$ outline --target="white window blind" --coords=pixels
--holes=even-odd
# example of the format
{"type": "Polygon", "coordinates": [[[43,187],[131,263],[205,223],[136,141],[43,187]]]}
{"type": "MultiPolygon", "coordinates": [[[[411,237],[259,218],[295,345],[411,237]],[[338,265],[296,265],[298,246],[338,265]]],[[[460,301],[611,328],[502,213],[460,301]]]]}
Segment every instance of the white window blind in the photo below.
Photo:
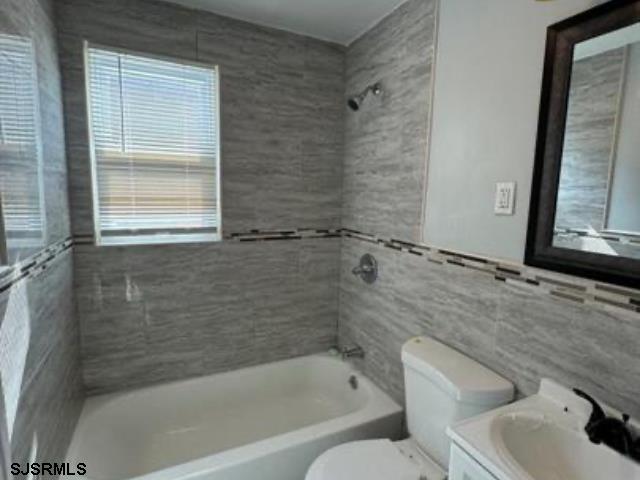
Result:
{"type": "Polygon", "coordinates": [[[2,235],[0,258],[5,262],[15,262],[21,254],[27,255],[31,249],[42,247],[44,243],[45,224],[43,212],[42,173],[38,92],[34,50],[30,39],[10,35],[0,34],[0,203],[2,235]]]}
{"type": "Polygon", "coordinates": [[[178,63],[87,46],[89,104],[93,153],[94,215],[98,243],[172,242],[188,240],[216,239],[220,229],[219,207],[218,80],[216,68],[178,63]]]}

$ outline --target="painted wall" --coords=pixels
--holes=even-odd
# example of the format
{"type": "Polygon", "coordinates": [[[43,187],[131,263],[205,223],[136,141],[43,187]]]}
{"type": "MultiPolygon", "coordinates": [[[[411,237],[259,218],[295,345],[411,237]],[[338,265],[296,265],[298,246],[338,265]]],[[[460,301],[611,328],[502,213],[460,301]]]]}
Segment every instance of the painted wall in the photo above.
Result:
{"type": "MultiPolygon", "coordinates": [[[[461,351],[514,381],[520,395],[535,393],[541,378],[548,377],[570,386],[578,386],[612,404],[637,415],[639,390],[640,291],[613,287],[505,263],[495,263],[485,256],[463,257],[415,243],[406,219],[415,217],[416,207],[410,200],[422,197],[418,182],[384,190],[379,189],[380,177],[361,175],[358,186],[362,193],[375,188],[378,195],[364,198],[360,203],[351,202],[346,192],[350,165],[376,166],[353,157],[356,145],[370,152],[386,151],[389,159],[402,154],[402,146],[368,133],[398,112],[411,111],[416,99],[429,99],[428,83],[406,82],[388,91],[383,109],[373,104],[345,145],[345,227],[371,234],[348,233],[342,242],[339,314],[339,340],[344,346],[355,342],[366,350],[366,357],[360,364],[366,374],[398,400],[403,400],[404,390],[400,353],[402,344],[414,335],[430,335],[461,351]],[[369,286],[350,273],[363,253],[374,253],[379,265],[379,281],[369,286]],[[376,218],[380,205],[391,205],[395,212],[382,226],[376,218]],[[358,218],[353,227],[347,222],[358,218]]],[[[577,2],[545,4],[502,1],[444,0],[436,75],[435,113],[427,197],[427,237],[438,239],[440,246],[521,260],[524,243],[528,176],[532,167],[545,24],[579,10],[577,2]],[[499,220],[492,218],[494,181],[516,179],[521,183],[519,216],[499,220]]],[[[347,85],[353,72],[371,72],[410,51],[430,52],[434,46],[420,34],[394,38],[393,31],[413,31],[415,24],[431,32],[435,21],[433,0],[410,1],[347,50],[347,85]]],[[[386,179],[393,183],[402,165],[386,171],[386,179]]],[[[428,69],[428,54],[421,61],[415,70],[428,69]]],[[[428,112],[422,112],[422,125],[428,121],[428,112]]]]}
{"type": "Polygon", "coordinates": [[[52,3],[46,0],[24,0],[19,2],[0,0],[0,32],[5,35],[19,36],[32,39],[37,67],[39,101],[42,120],[41,138],[43,151],[44,189],[47,225],[46,249],[0,271],[0,429],[8,429],[11,445],[12,462],[53,461],[63,458],[79,413],[82,400],[78,326],[75,318],[72,273],[72,257],[65,241],[69,236],[69,214],[66,190],[67,180],[60,78],[52,3]]]}
{"type": "Polygon", "coordinates": [[[516,2],[508,0],[447,0],[441,2],[433,118],[432,142],[429,163],[424,236],[426,243],[456,250],[523,262],[535,146],[543,62],[547,26],[593,6],[593,0],[568,0],[560,2],[516,2]],[[516,215],[512,217],[495,216],[493,210],[496,181],[517,181],[516,215]]]}
{"type": "Polygon", "coordinates": [[[626,82],[624,86],[614,172],[611,193],[608,228],[613,230],[640,233],[640,209],[638,199],[640,195],[640,158],[639,153],[640,141],[636,132],[636,127],[640,121],[640,44],[636,43],[628,47],[628,54],[626,74],[626,82]],[[630,204],[636,207],[629,208],[630,204]]]}
{"type": "Polygon", "coordinates": [[[63,71],[73,233],[79,243],[75,256],[78,311],[81,324],[85,384],[90,392],[106,391],[220,371],[324,350],[336,341],[339,240],[317,239],[139,247],[93,248],[89,161],[82,49],[83,41],[220,65],[221,78],[221,111],[223,229],[226,236],[252,230],[329,229],[339,227],[341,207],[341,179],[343,124],[343,47],[165,3],[143,0],[61,0],[56,2],[63,71]]]}

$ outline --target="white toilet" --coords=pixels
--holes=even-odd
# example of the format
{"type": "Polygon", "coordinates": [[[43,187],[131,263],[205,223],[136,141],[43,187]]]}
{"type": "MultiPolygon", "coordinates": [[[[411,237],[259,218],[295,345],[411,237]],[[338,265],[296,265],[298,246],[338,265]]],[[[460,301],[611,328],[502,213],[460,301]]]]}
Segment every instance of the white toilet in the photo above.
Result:
{"type": "Polygon", "coordinates": [[[406,440],[395,442],[386,439],[351,442],[328,450],[315,461],[307,473],[306,480],[445,480],[449,457],[450,442],[446,432],[447,427],[457,422],[508,403],[513,399],[514,389],[511,383],[480,364],[460,353],[430,338],[418,337],[407,342],[402,349],[402,361],[404,365],[408,430],[411,436],[406,440]]]}

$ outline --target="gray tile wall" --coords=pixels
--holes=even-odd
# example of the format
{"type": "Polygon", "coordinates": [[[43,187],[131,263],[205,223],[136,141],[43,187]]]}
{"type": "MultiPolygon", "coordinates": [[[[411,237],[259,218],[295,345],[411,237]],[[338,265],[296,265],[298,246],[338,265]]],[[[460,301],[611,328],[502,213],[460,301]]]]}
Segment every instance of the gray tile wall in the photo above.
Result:
{"type": "MultiPolygon", "coordinates": [[[[44,271],[39,270],[0,293],[0,370],[2,377],[0,392],[5,410],[10,416],[7,427],[11,430],[12,461],[25,462],[32,458],[36,461],[62,461],[80,410],[82,399],[79,346],[79,335],[74,310],[71,254],[67,251],[50,263],[44,271]]],[[[44,172],[44,189],[47,224],[47,244],[52,245],[69,236],[69,216],[66,188],[66,166],[60,78],[57,56],[57,48],[52,5],[48,0],[0,0],[0,31],[5,34],[28,36],[34,40],[38,71],[44,172]]]]}
{"type": "Polygon", "coordinates": [[[337,301],[337,286],[340,239],[310,239],[253,243],[230,242],[217,244],[96,249],[92,246],[76,246],[76,288],[79,315],[82,321],[82,343],[85,383],[90,393],[101,392],[191,376],[197,376],[321,351],[336,343],[337,301]]]}
{"type": "MultiPolygon", "coordinates": [[[[534,393],[541,377],[549,377],[571,386],[576,385],[635,415],[640,415],[638,400],[640,393],[640,314],[583,305],[554,297],[537,289],[508,285],[489,275],[455,265],[433,263],[422,257],[360,240],[345,238],[342,246],[339,315],[339,338],[341,345],[356,341],[365,348],[367,355],[361,365],[365,372],[398,400],[403,400],[403,381],[400,351],[403,342],[416,335],[430,335],[462,351],[512,380],[521,394],[534,393]],[[350,274],[363,253],[373,253],[379,261],[380,275],[378,283],[368,286],[350,274]]],[[[382,237],[411,241],[415,239],[423,192],[417,178],[426,157],[426,130],[421,129],[428,123],[429,74],[432,56],[434,19],[432,0],[410,0],[347,50],[347,84],[350,92],[379,77],[385,82],[387,69],[403,71],[402,65],[410,66],[417,76],[404,76],[399,86],[394,82],[379,106],[372,102],[357,114],[348,116],[345,151],[343,226],[382,237]],[[403,130],[406,121],[415,126],[403,130]]]]}
{"type": "Polygon", "coordinates": [[[403,397],[403,384],[400,351],[403,342],[416,335],[430,335],[463,352],[498,372],[515,383],[520,394],[534,394],[541,378],[548,377],[572,387],[578,386],[635,416],[640,415],[638,399],[640,380],[640,314],[577,304],[524,286],[520,287],[497,281],[492,276],[455,265],[433,263],[422,257],[353,239],[343,239],[340,298],[340,343],[355,341],[365,348],[367,356],[362,366],[367,374],[400,401],[403,397]],[[379,262],[380,278],[376,284],[369,286],[356,279],[350,272],[362,253],[373,253],[379,262]]]}
{"type": "Polygon", "coordinates": [[[347,112],[345,123],[345,149],[343,179],[343,226],[361,231],[416,240],[420,238],[422,218],[423,186],[428,146],[428,130],[435,29],[435,0],[409,0],[350,46],[346,53],[346,95],[357,93],[369,84],[380,81],[385,93],[379,98],[370,97],[360,112],[347,112]]]}
{"type": "MultiPolygon", "coordinates": [[[[144,0],[60,0],[56,3],[64,83],[73,231],[76,236],[92,235],[90,184],[82,52],[82,41],[216,64],[221,71],[223,226],[225,234],[256,229],[328,228],[339,227],[341,204],[341,175],[343,134],[344,48],[335,45],[164,3],[144,0]]],[[[76,249],[76,284],[81,325],[85,384],[92,393],[197,375],[323,350],[336,341],[339,240],[305,240],[298,241],[94,249],[87,244],[76,249]]]]}
{"type": "Polygon", "coordinates": [[[603,229],[608,188],[609,172],[615,135],[615,127],[618,111],[621,84],[624,71],[625,48],[620,48],[577,61],[573,67],[563,156],[556,219],[556,227],[585,229],[592,228],[598,231],[603,229]]]}
{"type": "Polygon", "coordinates": [[[64,82],[73,230],[75,235],[89,235],[93,233],[83,65],[83,41],[88,40],[97,44],[215,64],[220,67],[223,221],[223,228],[226,233],[256,229],[281,229],[311,227],[339,227],[340,213],[343,122],[343,47],[165,3],[145,0],[115,0],[107,2],[96,0],[60,0],[56,3],[64,82]]]}
{"type": "Polygon", "coordinates": [[[23,464],[34,459],[38,461],[63,462],[83,401],[83,396],[80,367],[79,335],[77,322],[74,315],[72,254],[68,250],[36,277],[21,281],[9,290],[0,295],[0,311],[2,315],[2,336],[10,350],[1,353],[10,356],[10,378],[3,379],[3,384],[9,387],[3,393],[6,407],[13,402],[18,391],[13,387],[19,387],[18,407],[13,421],[11,441],[12,460],[23,464]]]}

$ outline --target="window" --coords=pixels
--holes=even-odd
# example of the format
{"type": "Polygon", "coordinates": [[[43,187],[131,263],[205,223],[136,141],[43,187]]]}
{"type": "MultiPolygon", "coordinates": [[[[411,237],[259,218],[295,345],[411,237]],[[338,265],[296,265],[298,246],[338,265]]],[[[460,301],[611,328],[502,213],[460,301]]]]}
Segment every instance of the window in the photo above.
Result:
{"type": "Polygon", "coordinates": [[[37,251],[45,245],[45,225],[42,165],[42,154],[40,128],[39,96],[34,49],[30,39],[10,35],[0,34],[0,264],[11,264],[37,251]]]}
{"type": "Polygon", "coordinates": [[[215,67],[174,62],[86,45],[87,78],[92,159],[95,234],[97,244],[166,243],[212,240],[218,239],[220,234],[218,74],[215,67]]]}

